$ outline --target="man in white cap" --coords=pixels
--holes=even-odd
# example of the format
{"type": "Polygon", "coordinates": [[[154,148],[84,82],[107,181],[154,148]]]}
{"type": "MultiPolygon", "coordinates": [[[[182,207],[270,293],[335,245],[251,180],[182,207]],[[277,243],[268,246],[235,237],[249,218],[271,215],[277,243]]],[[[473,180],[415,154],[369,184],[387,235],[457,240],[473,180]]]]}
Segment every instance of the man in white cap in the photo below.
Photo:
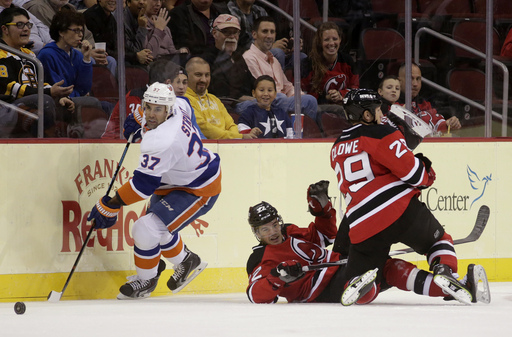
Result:
{"type": "Polygon", "coordinates": [[[227,14],[221,14],[215,20],[212,27],[212,34],[215,40],[214,47],[208,49],[202,56],[210,65],[211,71],[211,80],[209,90],[211,93],[219,97],[228,97],[236,99],[252,99],[251,95],[252,85],[254,79],[243,61],[242,55],[244,51],[240,46],[239,41],[241,30],[239,20],[234,16],[227,14]],[[243,90],[241,86],[247,87],[243,90]],[[245,66],[245,71],[242,67],[245,66]]]}

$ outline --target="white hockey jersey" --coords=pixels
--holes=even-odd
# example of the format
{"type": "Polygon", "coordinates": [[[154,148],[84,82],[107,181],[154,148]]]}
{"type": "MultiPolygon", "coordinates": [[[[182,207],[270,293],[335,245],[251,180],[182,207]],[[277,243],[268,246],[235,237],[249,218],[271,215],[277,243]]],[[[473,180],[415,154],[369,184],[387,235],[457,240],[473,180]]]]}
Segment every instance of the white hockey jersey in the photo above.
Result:
{"type": "Polygon", "coordinates": [[[198,196],[213,196],[220,193],[220,183],[221,179],[220,160],[218,155],[204,147],[197,129],[191,123],[192,108],[185,99],[177,98],[173,110],[173,115],[157,127],[144,133],[140,147],[141,151],[139,167],[135,170],[132,178],[118,190],[118,194],[127,205],[148,198],[153,194],[167,194],[173,189],[184,190],[198,196]]]}

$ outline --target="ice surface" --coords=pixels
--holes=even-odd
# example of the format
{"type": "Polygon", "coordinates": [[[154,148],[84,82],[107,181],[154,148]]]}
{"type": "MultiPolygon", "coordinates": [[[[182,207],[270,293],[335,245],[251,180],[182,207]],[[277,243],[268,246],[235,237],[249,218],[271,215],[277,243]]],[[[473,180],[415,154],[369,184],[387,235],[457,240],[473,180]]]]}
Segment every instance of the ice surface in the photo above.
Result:
{"type": "Polygon", "coordinates": [[[262,337],[273,336],[286,337],[311,336],[399,337],[404,336],[418,337],[423,336],[469,337],[474,336],[512,336],[512,283],[490,283],[492,300],[489,305],[477,304],[466,306],[454,301],[446,302],[439,298],[430,298],[394,289],[384,292],[371,304],[346,307],[336,304],[289,304],[281,301],[273,305],[258,305],[249,303],[244,293],[211,295],[174,295],[154,297],[139,301],[95,300],[48,302],[26,302],[27,309],[25,315],[16,315],[13,308],[15,303],[0,303],[0,336],[120,336],[170,336],[177,337],[200,336],[255,336],[262,337]]]}

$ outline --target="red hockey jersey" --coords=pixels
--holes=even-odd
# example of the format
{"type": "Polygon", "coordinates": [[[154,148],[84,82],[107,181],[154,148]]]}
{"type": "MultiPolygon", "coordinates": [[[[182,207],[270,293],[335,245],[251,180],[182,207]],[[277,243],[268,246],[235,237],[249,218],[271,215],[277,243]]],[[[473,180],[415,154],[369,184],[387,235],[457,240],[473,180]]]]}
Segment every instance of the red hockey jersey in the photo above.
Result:
{"type": "Polygon", "coordinates": [[[247,289],[247,294],[250,301],[254,303],[273,303],[278,300],[278,296],[286,298],[288,302],[312,302],[326,287],[338,269],[334,267],[310,271],[306,272],[305,276],[298,280],[276,289],[267,279],[272,269],[282,262],[289,260],[296,260],[303,266],[340,260],[340,255],[324,248],[334,241],[337,232],[336,223],[336,210],[330,209],[331,218],[316,217],[314,222],[310,224],[308,228],[301,228],[292,224],[286,224],[284,229],[285,233],[285,239],[283,243],[276,245],[260,245],[253,248],[253,252],[247,263],[247,271],[249,278],[249,285],[247,289]]]}
{"type": "Polygon", "coordinates": [[[400,217],[407,207],[411,198],[419,193],[418,186],[425,185],[428,180],[428,175],[421,160],[415,157],[408,148],[401,132],[387,125],[367,125],[359,124],[344,130],[333,146],[331,152],[331,166],[338,177],[338,187],[345,197],[345,201],[347,206],[345,215],[349,223],[349,234],[352,244],[361,242],[385,229],[400,217]]]}

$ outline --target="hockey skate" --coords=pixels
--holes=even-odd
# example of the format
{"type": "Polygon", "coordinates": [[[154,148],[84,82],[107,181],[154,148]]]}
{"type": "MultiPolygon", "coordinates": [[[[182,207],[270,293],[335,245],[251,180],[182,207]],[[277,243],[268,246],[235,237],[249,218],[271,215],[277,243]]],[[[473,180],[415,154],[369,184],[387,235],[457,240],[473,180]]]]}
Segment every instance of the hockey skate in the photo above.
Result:
{"type": "Polygon", "coordinates": [[[143,299],[149,297],[151,293],[155,290],[159,278],[161,274],[165,269],[166,265],[164,261],[160,260],[159,262],[157,274],[154,278],[147,280],[138,279],[138,275],[133,275],[128,277],[129,281],[120,287],[120,292],[116,298],[120,300],[131,299],[143,299]]]}
{"type": "Polygon", "coordinates": [[[177,293],[181,290],[187,285],[196,277],[206,268],[207,264],[206,262],[201,262],[200,257],[196,254],[192,252],[185,246],[185,250],[187,254],[184,260],[179,264],[175,266],[175,270],[173,274],[167,283],[168,288],[173,292],[171,293],[177,293]]]}
{"type": "Polygon", "coordinates": [[[472,297],[472,303],[482,302],[483,303],[489,304],[491,300],[491,296],[488,282],[485,270],[481,265],[470,264],[468,267],[467,273],[464,277],[460,282],[466,286],[470,290],[472,297]]]}
{"type": "Polygon", "coordinates": [[[378,272],[378,268],[368,271],[360,276],[356,277],[350,281],[350,283],[344,291],[341,298],[341,304],[345,306],[349,306],[356,302],[363,296],[370,291],[373,286],[375,280],[378,272]]]}
{"type": "Polygon", "coordinates": [[[455,299],[462,303],[470,305],[473,300],[473,297],[470,289],[458,281],[452,274],[452,270],[446,265],[442,264],[439,264],[433,267],[434,279],[434,283],[440,287],[443,291],[445,293],[452,296],[455,299]]]}

